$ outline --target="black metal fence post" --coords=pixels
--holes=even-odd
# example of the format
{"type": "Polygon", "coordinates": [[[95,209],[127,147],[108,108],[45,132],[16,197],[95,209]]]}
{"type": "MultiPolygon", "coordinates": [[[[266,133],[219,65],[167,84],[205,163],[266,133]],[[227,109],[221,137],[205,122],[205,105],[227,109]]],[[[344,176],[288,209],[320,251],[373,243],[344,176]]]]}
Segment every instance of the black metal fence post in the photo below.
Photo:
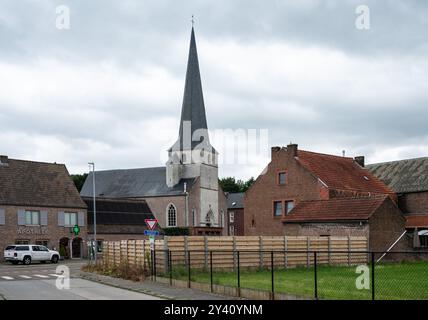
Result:
{"type": "Polygon", "coordinates": [[[192,287],[191,286],[190,282],[191,282],[191,255],[189,250],[188,252],[188,288],[192,287]]]}
{"type": "Polygon", "coordinates": [[[169,276],[169,280],[171,286],[172,284],[172,253],[169,249],[168,251],[168,262],[169,276]]]}
{"type": "Polygon", "coordinates": [[[317,253],[318,252],[314,251],[314,296],[315,300],[318,300],[318,287],[317,270],[317,253]]]}
{"type": "Polygon", "coordinates": [[[375,253],[373,252],[371,252],[371,282],[372,296],[372,300],[375,300],[375,263],[376,265],[375,258],[375,253]]]}
{"type": "Polygon", "coordinates": [[[210,253],[210,291],[213,292],[213,254],[211,250],[210,253]]]}
{"type": "Polygon", "coordinates": [[[241,291],[240,274],[240,253],[241,252],[237,251],[237,279],[238,293],[238,297],[242,296],[241,295],[241,291]]]}
{"type": "Polygon", "coordinates": [[[274,254],[272,250],[271,253],[271,296],[272,300],[275,300],[274,282],[274,254]]]}

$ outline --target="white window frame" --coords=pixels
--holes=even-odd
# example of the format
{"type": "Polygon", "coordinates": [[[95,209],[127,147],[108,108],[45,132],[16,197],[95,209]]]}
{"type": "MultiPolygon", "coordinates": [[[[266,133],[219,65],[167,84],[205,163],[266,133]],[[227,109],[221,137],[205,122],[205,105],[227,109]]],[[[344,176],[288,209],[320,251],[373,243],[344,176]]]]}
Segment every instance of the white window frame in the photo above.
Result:
{"type": "Polygon", "coordinates": [[[176,206],[172,203],[169,203],[167,207],[166,208],[166,223],[167,227],[177,227],[177,219],[178,213],[177,215],[177,210],[176,206]],[[170,224],[169,213],[171,207],[173,208],[175,212],[175,216],[174,221],[175,219],[175,223],[174,225],[170,224]]]}
{"type": "Polygon", "coordinates": [[[25,225],[30,226],[36,226],[41,225],[41,216],[40,211],[34,210],[25,210],[25,225]],[[29,214],[30,216],[29,220],[28,218],[27,220],[29,214]],[[35,220],[35,216],[37,217],[35,220]],[[36,220],[38,221],[35,221],[36,220]]]}
{"type": "Polygon", "coordinates": [[[229,214],[229,223],[234,223],[234,214],[235,212],[234,211],[230,211],[229,214]]]}
{"type": "Polygon", "coordinates": [[[78,216],[77,212],[64,212],[64,226],[67,227],[72,227],[78,224],[78,216]],[[74,224],[72,224],[71,217],[74,217],[74,224]]]}
{"type": "Polygon", "coordinates": [[[285,213],[286,215],[290,213],[289,212],[294,208],[294,201],[292,200],[288,200],[287,201],[286,200],[284,205],[285,209],[285,213]],[[291,204],[291,208],[289,208],[289,204],[291,204]]]}

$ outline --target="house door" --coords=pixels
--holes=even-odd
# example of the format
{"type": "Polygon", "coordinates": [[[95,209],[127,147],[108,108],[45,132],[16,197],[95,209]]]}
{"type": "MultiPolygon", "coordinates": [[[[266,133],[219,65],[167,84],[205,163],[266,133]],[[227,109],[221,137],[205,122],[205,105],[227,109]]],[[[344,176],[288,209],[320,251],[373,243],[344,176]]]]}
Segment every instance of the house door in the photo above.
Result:
{"type": "Polygon", "coordinates": [[[80,238],[74,238],[72,242],[72,258],[80,258],[82,257],[81,252],[82,254],[82,239],[80,238]]]}
{"type": "Polygon", "coordinates": [[[61,238],[59,244],[59,251],[60,255],[67,259],[70,258],[70,251],[69,244],[70,240],[68,238],[64,237],[65,238],[61,238]]]}

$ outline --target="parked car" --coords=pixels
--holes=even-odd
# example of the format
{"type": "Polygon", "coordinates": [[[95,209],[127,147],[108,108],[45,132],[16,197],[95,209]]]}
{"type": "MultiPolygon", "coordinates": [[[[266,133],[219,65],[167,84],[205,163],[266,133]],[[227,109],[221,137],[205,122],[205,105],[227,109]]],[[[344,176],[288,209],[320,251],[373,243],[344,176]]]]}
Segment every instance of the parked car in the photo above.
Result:
{"type": "Polygon", "coordinates": [[[47,261],[54,263],[58,263],[60,256],[58,252],[53,250],[50,250],[44,246],[40,245],[10,245],[5,248],[4,253],[4,259],[16,265],[21,261],[24,265],[28,265],[35,261],[43,263],[47,261]]]}

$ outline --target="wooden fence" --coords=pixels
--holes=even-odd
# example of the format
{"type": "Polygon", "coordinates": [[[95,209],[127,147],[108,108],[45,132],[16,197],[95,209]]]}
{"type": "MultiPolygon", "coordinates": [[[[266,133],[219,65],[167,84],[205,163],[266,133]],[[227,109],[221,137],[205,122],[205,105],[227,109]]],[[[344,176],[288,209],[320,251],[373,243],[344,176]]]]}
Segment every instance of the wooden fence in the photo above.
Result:
{"type": "Polygon", "coordinates": [[[286,268],[300,266],[309,266],[313,264],[314,256],[313,252],[317,251],[317,263],[327,265],[350,265],[368,263],[368,254],[363,252],[368,250],[368,240],[364,237],[311,237],[251,236],[219,237],[209,236],[170,236],[163,239],[155,240],[155,255],[151,254],[149,240],[138,240],[104,241],[103,246],[103,259],[104,263],[115,265],[125,262],[131,265],[146,267],[150,266],[152,257],[156,264],[156,271],[161,272],[168,269],[168,259],[172,266],[186,266],[190,258],[191,268],[208,268],[212,264],[214,269],[236,269],[239,258],[239,267],[254,268],[270,267],[272,255],[274,267],[282,267],[286,268]]]}

